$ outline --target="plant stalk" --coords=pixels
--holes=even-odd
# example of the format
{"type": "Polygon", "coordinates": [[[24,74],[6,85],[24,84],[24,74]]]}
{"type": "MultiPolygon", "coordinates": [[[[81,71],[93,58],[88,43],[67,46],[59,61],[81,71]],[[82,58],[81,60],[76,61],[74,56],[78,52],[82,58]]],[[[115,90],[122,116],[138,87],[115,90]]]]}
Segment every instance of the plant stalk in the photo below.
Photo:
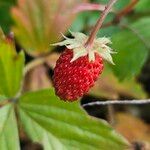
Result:
{"type": "Polygon", "coordinates": [[[105,8],[97,22],[94,27],[86,43],[85,42],[85,47],[91,47],[91,45],[92,45],[95,38],[97,34],[97,33],[102,26],[103,23],[106,17],[110,11],[112,7],[115,3],[117,0],[110,0],[106,7],[105,8]]]}

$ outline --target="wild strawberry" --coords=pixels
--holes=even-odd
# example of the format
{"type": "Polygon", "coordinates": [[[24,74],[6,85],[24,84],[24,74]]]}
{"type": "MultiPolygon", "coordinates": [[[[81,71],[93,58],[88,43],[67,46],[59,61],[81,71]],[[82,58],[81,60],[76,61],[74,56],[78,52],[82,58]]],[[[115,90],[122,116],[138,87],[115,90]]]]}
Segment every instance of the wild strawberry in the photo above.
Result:
{"type": "Polygon", "coordinates": [[[95,61],[93,61],[89,62],[87,54],[86,56],[83,56],[72,62],[70,62],[73,56],[73,51],[68,49],[66,49],[61,55],[59,59],[57,61],[56,66],[54,70],[54,74],[53,79],[54,85],[56,92],[56,93],[61,99],[66,100],[72,101],[76,100],[84,94],[88,92],[90,88],[91,87],[95,84],[94,83],[97,79],[100,73],[102,72],[103,68],[102,58],[97,54],[95,52],[95,61]]]}
{"type": "Polygon", "coordinates": [[[70,39],[64,36],[66,40],[62,42],[54,44],[57,45],[66,45],[66,49],[61,55],[57,61],[56,64],[54,71],[53,81],[55,89],[56,95],[58,95],[62,100],[69,101],[74,101],[81,97],[86,93],[89,91],[89,90],[94,84],[98,77],[102,72],[103,68],[103,59],[105,59],[113,63],[110,53],[112,53],[111,49],[105,44],[111,43],[110,42],[110,40],[106,38],[101,38],[95,39],[94,43],[92,48],[88,49],[84,47],[84,44],[88,37],[82,33],[73,33],[71,32],[74,37],[74,39],[70,39]]]}

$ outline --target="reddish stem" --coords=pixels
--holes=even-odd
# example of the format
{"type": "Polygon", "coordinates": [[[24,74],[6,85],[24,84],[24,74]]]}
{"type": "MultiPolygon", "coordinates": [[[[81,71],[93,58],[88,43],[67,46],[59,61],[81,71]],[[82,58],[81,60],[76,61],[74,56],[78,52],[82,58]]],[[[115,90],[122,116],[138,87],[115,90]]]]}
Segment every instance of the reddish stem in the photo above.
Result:
{"type": "Polygon", "coordinates": [[[101,27],[106,17],[110,11],[112,7],[117,0],[110,0],[106,7],[105,8],[97,22],[92,31],[86,43],[85,42],[85,47],[90,47],[92,45],[95,38],[97,34],[97,33],[101,27]]]}
{"type": "Polygon", "coordinates": [[[105,5],[100,4],[86,3],[82,3],[78,5],[73,9],[73,13],[78,13],[84,11],[94,10],[99,11],[104,11],[105,7],[105,5]]]}

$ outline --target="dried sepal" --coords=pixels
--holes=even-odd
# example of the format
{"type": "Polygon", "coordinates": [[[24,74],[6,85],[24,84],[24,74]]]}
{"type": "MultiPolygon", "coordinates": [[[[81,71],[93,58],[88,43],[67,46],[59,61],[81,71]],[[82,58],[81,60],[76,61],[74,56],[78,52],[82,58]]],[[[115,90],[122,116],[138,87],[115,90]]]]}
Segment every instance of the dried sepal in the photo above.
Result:
{"type": "Polygon", "coordinates": [[[53,44],[51,45],[56,46],[65,46],[69,49],[73,50],[73,57],[71,61],[72,62],[79,58],[80,57],[87,55],[88,55],[89,59],[89,61],[94,61],[95,59],[95,53],[97,53],[105,60],[112,64],[114,64],[111,54],[116,53],[107,45],[112,44],[112,43],[110,39],[105,37],[95,39],[93,43],[92,47],[90,47],[90,49],[87,47],[85,47],[85,44],[88,38],[88,36],[82,33],[78,32],[74,32],[70,31],[71,34],[73,38],[69,38],[62,34],[65,40],[64,41],[53,44]]]}

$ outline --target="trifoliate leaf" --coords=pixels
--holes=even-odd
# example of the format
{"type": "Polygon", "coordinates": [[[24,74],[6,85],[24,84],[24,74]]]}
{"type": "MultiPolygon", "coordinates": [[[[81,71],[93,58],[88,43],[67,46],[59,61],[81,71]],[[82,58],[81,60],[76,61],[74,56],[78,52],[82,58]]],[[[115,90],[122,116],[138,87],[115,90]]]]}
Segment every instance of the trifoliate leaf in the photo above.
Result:
{"type": "Polygon", "coordinates": [[[79,102],[70,103],[66,103],[61,101],[57,98],[52,90],[44,90],[40,91],[27,93],[20,98],[18,110],[20,119],[27,134],[33,141],[41,143],[44,147],[44,150],[73,150],[71,149],[86,150],[90,149],[95,150],[122,150],[126,149],[128,144],[125,139],[113,130],[105,121],[94,118],[87,115],[81,108],[79,102]]]}
{"type": "Polygon", "coordinates": [[[8,97],[12,97],[16,95],[19,90],[21,86],[21,82],[23,77],[24,57],[24,53],[22,52],[21,51],[18,55],[16,52],[14,44],[6,38],[5,37],[1,29],[0,33],[1,37],[0,35],[0,95],[4,95],[8,97]]]}
{"type": "Polygon", "coordinates": [[[9,104],[9,105],[4,106],[1,108],[0,109],[0,115],[1,119],[0,124],[0,150],[20,150],[19,141],[19,139],[18,132],[16,119],[13,106],[9,104]]]}
{"type": "Polygon", "coordinates": [[[142,68],[148,57],[150,46],[150,23],[150,19],[149,17],[145,17],[145,18],[140,19],[133,23],[129,25],[126,26],[129,27],[123,30],[123,31],[118,33],[112,37],[113,43],[113,48],[117,51],[117,55],[114,55],[114,61],[116,65],[117,66],[113,67],[113,70],[116,76],[121,80],[125,79],[126,78],[128,79],[133,77],[139,74],[142,68]]]}

